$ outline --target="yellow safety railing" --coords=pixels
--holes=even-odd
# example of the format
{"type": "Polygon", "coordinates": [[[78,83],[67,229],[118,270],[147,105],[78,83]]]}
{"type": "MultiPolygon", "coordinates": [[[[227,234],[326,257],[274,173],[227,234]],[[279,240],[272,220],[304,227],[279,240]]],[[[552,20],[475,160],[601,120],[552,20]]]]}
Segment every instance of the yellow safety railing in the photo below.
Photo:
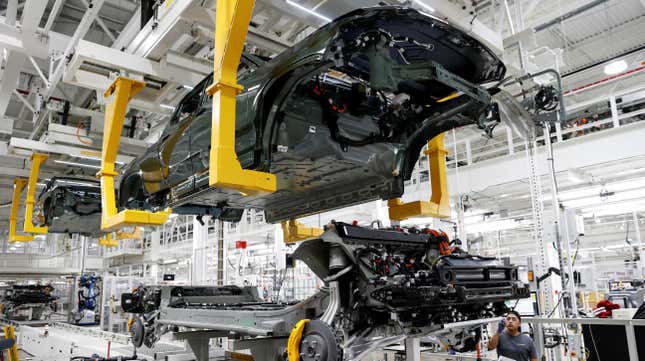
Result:
{"type": "Polygon", "coordinates": [[[295,243],[307,239],[320,236],[324,233],[323,229],[315,227],[306,227],[301,223],[294,219],[287,221],[283,221],[281,224],[283,232],[283,238],[285,243],[295,243]]]}
{"type": "Polygon", "coordinates": [[[236,112],[236,96],[244,89],[237,82],[237,72],[244,44],[254,5],[254,0],[230,0],[217,2],[216,15],[214,69],[213,83],[208,89],[208,94],[213,97],[212,126],[209,177],[209,183],[210,187],[234,189],[245,195],[276,192],[276,176],[269,173],[243,169],[237,157],[235,146],[236,112]]]}
{"type": "Polygon", "coordinates": [[[127,226],[140,225],[162,225],[171,213],[171,208],[158,212],[153,212],[138,210],[124,210],[119,213],[116,206],[114,178],[119,174],[115,170],[115,166],[126,109],[130,100],[144,87],[144,83],[123,77],[117,77],[105,93],[105,97],[115,96],[113,101],[106,106],[101,161],[101,169],[97,174],[101,182],[102,207],[101,226],[102,231],[113,231],[127,226]]]}
{"type": "Polygon", "coordinates": [[[27,183],[27,179],[21,178],[16,178],[14,181],[14,185],[12,202],[11,206],[9,222],[9,242],[29,242],[34,240],[34,235],[18,235],[16,227],[17,223],[17,217],[20,199],[20,195],[23,189],[27,183]]]}
{"type": "Polygon", "coordinates": [[[40,153],[34,153],[31,157],[31,167],[27,190],[27,196],[25,210],[24,225],[23,230],[25,233],[40,234],[47,234],[48,230],[48,226],[35,226],[33,223],[33,213],[35,202],[37,183],[41,165],[48,159],[48,155],[40,153]]]}
{"type": "Polygon", "coordinates": [[[404,203],[398,198],[388,200],[389,215],[390,219],[399,221],[414,217],[427,217],[446,218],[450,217],[450,209],[447,179],[446,156],[448,152],[445,148],[444,143],[444,137],[445,133],[441,133],[427,142],[427,148],[424,153],[428,156],[430,178],[432,193],[429,201],[417,201],[404,203]]]}

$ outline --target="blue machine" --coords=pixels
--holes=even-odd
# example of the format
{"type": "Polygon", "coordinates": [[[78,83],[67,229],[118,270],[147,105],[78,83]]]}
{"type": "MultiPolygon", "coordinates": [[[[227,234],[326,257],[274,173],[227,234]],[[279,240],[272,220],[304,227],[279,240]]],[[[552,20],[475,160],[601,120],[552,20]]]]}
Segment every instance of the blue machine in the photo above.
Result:
{"type": "Polygon", "coordinates": [[[100,295],[101,290],[98,284],[101,280],[100,276],[83,274],[79,277],[78,284],[79,289],[78,292],[78,310],[74,314],[74,320],[77,325],[93,325],[97,324],[96,315],[97,299],[100,295]]]}

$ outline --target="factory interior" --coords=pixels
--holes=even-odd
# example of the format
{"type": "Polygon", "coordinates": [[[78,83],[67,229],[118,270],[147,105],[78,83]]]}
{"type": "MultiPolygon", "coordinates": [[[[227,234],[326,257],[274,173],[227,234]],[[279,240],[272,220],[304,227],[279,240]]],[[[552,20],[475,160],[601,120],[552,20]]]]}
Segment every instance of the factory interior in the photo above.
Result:
{"type": "Polygon", "coordinates": [[[644,0],[0,0],[0,361],[114,361],[127,360],[210,361],[645,361],[645,121],[645,18],[644,0]]]}

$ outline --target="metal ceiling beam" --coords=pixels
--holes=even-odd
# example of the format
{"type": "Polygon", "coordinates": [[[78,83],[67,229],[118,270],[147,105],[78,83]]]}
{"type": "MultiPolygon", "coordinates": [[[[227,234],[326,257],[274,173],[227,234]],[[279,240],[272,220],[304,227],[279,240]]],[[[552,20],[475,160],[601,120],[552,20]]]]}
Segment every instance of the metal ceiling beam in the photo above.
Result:
{"type": "MultiPolygon", "coordinates": [[[[114,43],[116,39],[116,38],[112,33],[112,32],[101,18],[100,16],[97,16],[95,20],[97,23],[108,36],[111,40],[112,43],[114,43]]],[[[81,1],[85,7],[89,10],[90,10],[89,4],[88,4],[87,0],[81,0],[81,1]]]]}
{"type": "MultiPolygon", "coordinates": [[[[65,82],[71,81],[75,75],[80,69],[81,65],[86,62],[117,70],[121,70],[140,75],[148,75],[162,80],[175,82],[181,84],[196,84],[203,79],[204,75],[196,73],[170,64],[147,59],[137,55],[130,54],[111,48],[90,42],[86,41],[80,41],[77,47],[77,50],[69,63],[68,69],[65,74],[65,82]]],[[[202,68],[203,64],[196,59],[193,68],[198,69],[202,68]]]]}
{"type": "Polygon", "coordinates": [[[51,29],[55,20],[60,12],[63,6],[65,0],[56,0],[51,10],[44,28],[45,32],[49,32],[51,29]]]}
{"type": "Polygon", "coordinates": [[[533,27],[535,32],[539,32],[559,23],[574,17],[595,7],[602,4],[607,2],[609,0],[594,0],[567,12],[550,20],[538,25],[533,27]]]}
{"type": "MultiPolygon", "coordinates": [[[[26,60],[27,56],[23,53],[10,49],[7,53],[7,58],[5,68],[2,74],[2,78],[0,82],[0,119],[3,119],[5,114],[13,91],[16,87],[20,75],[20,71],[26,60]]],[[[35,0],[27,0],[26,6],[30,11],[23,11],[21,22],[21,26],[24,36],[29,36],[35,34],[38,25],[47,5],[47,1],[35,0]]],[[[9,25],[15,25],[10,23],[9,25]]]]}
{"type": "MultiPolygon", "coordinates": [[[[164,39],[174,30],[179,26],[185,30],[180,33],[189,33],[190,29],[190,22],[181,17],[186,11],[197,4],[197,0],[186,0],[170,2],[169,6],[159,6],[157,20],[151,19],[148,22],[139,32],[135,38],[127,45],[126,52],[143,57],[148,57],[153,49],[157,49],[164,39]]],[[[177,31],[172,32],[177,33],[177,31]]]]}
{"type": "MultiPolygon", "coordinates": [[[[96,150],[92,149],[56,144],[50,144],[43,142],[21,138],[12,137],[9,144],[11,148],[26,149],[36,152],[50,153],[66,155],[76,157],[87,157],[100,158],[101,154],[100,148],[96,150]]],[[[134,157],[122,155],[117,155],[117,162],[127,163],[134,159],[134,157]]],[[[29,176],[29,171],[27,171],[27,176],[29,176]]]]}
{"type": "MultiPolygon", "coordinates": [[[[62,80],[67,64],[67,59],[75,52],[77,44],[85,35],[88,32],[97,16],[105,0],[94,0],[93,5],[84,15],[74,33],[70,39],[53,74],[49,74],[50,78],[49,79],[50,85],[43,94],[42,98],[46,101],[53,95],[59,82],[62,80]]],[[[34,130],[29,137],[33,139],[37,137],[47,116],[48,111],[37,113],[33,115],[34,130]]],[[[42,104],[37,104],[39,108],[42,104]]]]}

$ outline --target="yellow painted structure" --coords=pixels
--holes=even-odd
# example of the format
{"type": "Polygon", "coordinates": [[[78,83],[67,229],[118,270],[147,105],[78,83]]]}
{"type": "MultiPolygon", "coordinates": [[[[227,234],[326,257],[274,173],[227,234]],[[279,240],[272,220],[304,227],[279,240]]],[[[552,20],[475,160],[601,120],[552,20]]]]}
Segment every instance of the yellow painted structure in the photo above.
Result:
{"type": "Polygon", "coordinates": [[[15,336],[15,331],[13,326],[4,326],[3,329],[4,333],[4,337],[7,339],[13,339],[15,342],[13,346],[7,350],[8,356],[8,361],[19,361],[19,357],[17,345],[17,340],[15,336]]]}
{"type": "Polygon", "coordinates": [[[427,148],[424,153],[428,156],[430,179],[432,191],[431,197],[429,201],[417,201],[404,203],[398,198],[388,200],[389,215],[390,219],[399,221],[414,217],[427,217],[446,218],[450,217],[450,209],[447,179],[446,156],[448,152],[445,148],[444,143],[444,137],[445,133],[442,133],[427,142],[427,148]]]}
{"type": "Polygon", "coordinates": [[[36,186],[37,188],[38,177],[41,165],[48,159],[48,155],[40,153],[34,153],[31,157],[31,167],[27,190],[27,196],[25,210],[24,225],[23,230],[25,233],[40,234],[47,234],[48,230],[47,226],[38,227],[33,224],[33,213],[35,202],[36,186]]]}
{"type": "Polygon", "coordinates": [[[118,238],[116,239],[112,237],[112,233],[107,233],[100,237],[99,236],[98,242],[100,246],[108,247],[109,248],[118,246],[118,238]]]}
{"type": "MultiPolygon", "coordinates": [[[[162,225],[171,213],[171,208],[158,212],[152,212],[137,210],[124,210],[117,213],[114,178],[119,174],[115,170],[115,165],[126,109],[129,101],[144,87],[145,83],[123,77],[118,77],[105,92],[104,97],[114,96],[113,101],[106,106],[101,161],[101,169],[97,174],[101,182],[102,207],[101,226],[102,231],[114,231],[123,227],[141,225],[162,225]]],[[[106,238],[105,245],[114,243],[106,238]]]]}
{"type": "Polygon", "coordinates": [[[142,239],[142,231],[143,231],[142,227],[135,227],[135,229],[131,232],[126,232],[120,231],[116,233],[116,240],[135,239],[142,239]]]}
{"type": "Polygon", "coordinates": [[[310,321],[307,319],[302,320],[298,321],[292,330],[289,336],[287,345],[287,349],[288,361],[300,361],[300,345],[305,326],[310,321]]]}
{"type": "Polygon", "coordinates": [[[307,239],[320,236],[324,233],[323,229],[315,227],[306,227],[301,223],[294,219],[287,221],[283,221],[281,224],[283,232],[283,238],[285,243],[295,243],[307,239]]]}
{"type": "Polygon", "coordinates": [[[243,169],[237,157],[235,147],[236,111],[236,96],[242,91],[243,87],[237,83],[237,72],[244,44],[254,5],[254,0],[230,0],[217,2],[216,15],[214,69],[213,83],[208,89],[208,93],[213,98],[209,182],[210,187],[236,190],[244,195],[263,194],[275,192],[276,188],[276,176],[269,173],[243,169]]]}
{"type": "Polygon", "coordinates": [[[16,230],[18,209],[20,200],[20,195],[23,189],[27,183],[27,180],[23,178],[16,178],[14,181],[14,186],[12,202],[10,213],[9,224],[9,242],[28,242],[33,241],[34,235],[29,234],[27,235],[18,235],[16,230]]]}

